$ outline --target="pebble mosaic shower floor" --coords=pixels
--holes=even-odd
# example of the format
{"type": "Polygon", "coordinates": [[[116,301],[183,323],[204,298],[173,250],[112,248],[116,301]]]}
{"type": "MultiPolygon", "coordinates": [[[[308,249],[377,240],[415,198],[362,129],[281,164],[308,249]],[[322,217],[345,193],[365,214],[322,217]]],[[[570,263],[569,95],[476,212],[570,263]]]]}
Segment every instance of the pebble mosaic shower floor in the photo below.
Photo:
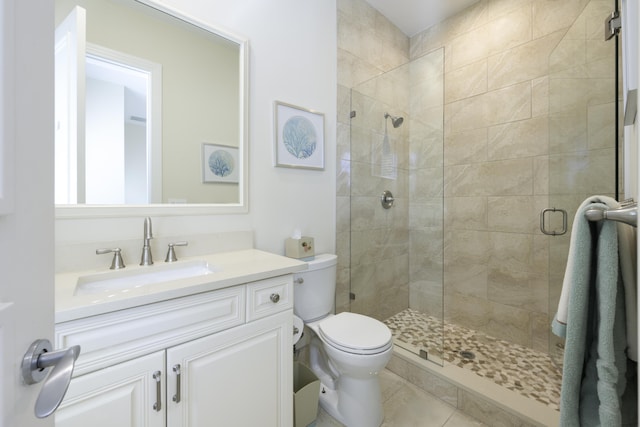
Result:
{"type": "Polygon", "coordinates": [[[425,350],[430,357],[434,356],[462,368],[467,369],[500,385],[553,408],[559,410],[561,379],[561,370],[557,368],[549,356],[526,347],[500,340],[479,332],[445,323],[444,328],[444,352],[439,351],[442,332],[442,325],[440,320],[411,309],[407,309],[384,321],[392,332],[396,342],[406,343],[414,348],[425,350]],[[475,358],[464,357],[463,353],[471,351],[475,358]]]}

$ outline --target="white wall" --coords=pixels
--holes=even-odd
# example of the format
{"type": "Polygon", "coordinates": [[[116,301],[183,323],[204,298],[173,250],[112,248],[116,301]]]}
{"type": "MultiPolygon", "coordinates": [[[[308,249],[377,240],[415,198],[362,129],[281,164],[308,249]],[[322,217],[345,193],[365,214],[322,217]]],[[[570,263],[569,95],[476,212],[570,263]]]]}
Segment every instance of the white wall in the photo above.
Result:
{"type": "MultiPolygon", "coordinates": [[[[184,217],[154,217],[154,233],[158,236],[217,232],[250,229],[255,230],[255,248],[284,254],[284,240],[295,226],[301,228],[303,234],[315,237],[316,252],[335,252],[336,64],[336,0],[257,0],[204,2],[200,0],[164,0],[163,4],[214,26],[226,28],[250,39],[249,186],[249,214],[184,217]],[[311,171],[272,167],[273,121],[273,103],[275,99],[323,112],[325,116],[325,171],[311,171]]],[[[142,233],[142,217],[133,218],[64,220],[56,220],[56,243],[61,244],[73,242],[96,242],[138,238],[142,233]]]]}
{"type": "Polygon", "coordinates": [[[85,154],[86,163],[85,180],[86,186],[85,203],[90,204],[102,203],[111,204],[123,204],[125,199],[125,176],[124,113],[124,102],[125,90],[124,86],[105,81],[88,78],[86,82],[86,131],[85,154]]]}

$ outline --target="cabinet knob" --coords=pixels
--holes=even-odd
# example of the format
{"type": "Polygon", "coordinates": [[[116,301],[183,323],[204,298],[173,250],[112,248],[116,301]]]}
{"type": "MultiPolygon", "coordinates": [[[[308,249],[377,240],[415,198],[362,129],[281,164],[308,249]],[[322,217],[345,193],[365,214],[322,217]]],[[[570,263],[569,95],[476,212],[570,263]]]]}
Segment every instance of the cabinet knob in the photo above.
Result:
{"type": "Polygon", "coordinates": [[[274,303],[278,303],[280,299],[280,295],[278,293],[274,293],[270,295],[270,300],[274,303]]]}

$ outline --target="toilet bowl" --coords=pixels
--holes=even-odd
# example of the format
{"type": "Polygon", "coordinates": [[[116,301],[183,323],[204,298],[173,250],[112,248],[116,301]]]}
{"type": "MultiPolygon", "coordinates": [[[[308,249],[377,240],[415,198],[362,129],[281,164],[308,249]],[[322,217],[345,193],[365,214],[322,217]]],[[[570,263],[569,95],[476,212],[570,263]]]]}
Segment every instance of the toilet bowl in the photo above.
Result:
{"type": "Polygon", "coordinates": [[[383,420],[382,402],[378,374],[390,360],[393,350],[392,335],[387,326],[377,320],[360,314],[345,312],[332,315],[335,290],[336,255],[318,255],[315,260],[309,262],[309,269],[305,272],[296,275],[294,294],[294,313],[303,320],[311,336],[309,354],[311,368],[321,381],[320,403],[324,410],[348,427],[379,427],[383,420]]]}

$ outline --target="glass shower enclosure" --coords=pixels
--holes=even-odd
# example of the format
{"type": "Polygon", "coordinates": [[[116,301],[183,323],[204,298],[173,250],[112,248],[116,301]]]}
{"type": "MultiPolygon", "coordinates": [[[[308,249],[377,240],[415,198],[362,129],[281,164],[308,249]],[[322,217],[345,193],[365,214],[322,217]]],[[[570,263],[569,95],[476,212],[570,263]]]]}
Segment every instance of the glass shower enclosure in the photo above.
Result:
{"type": "MultiPolygon", "coordinates": [[[[497,123],[463,123],[445,99],[445,48],[437,49],[351,89],[350,156],[350,310],[385,321],[395,334],[395,344],[440,365],[445,359],[445,333],[455,323],[552,356],[561,364],[562,342],[550,333],[550,322],[556,310],[565,268],[572,220],[578,206],[586,197],[596,194],[615,196],[615,125],[616,62],[614,41],[603,42],[601,21],[610,11],[610,2],[591,0],[550,52],[548,74],[540,78],[510,86],[509,90],[545,90],[545,104],[533,104],[528,117],[497,123]],[[539,230],[540,212],[547,207],[566,210],[569,233],[548,237],[539,230]],[[488,135],[495,145],[475,143],[488,135]],[[507,139],[519,134],[517,141],[507,139]]],[[[562,215],[550,214],[545,225],[551,230],[562,229],[562,215]]]]}
{"type": "Polygon", "coordinates": [[[444,113],[443,93],[444,85],[444,49],[440,49],[359,85],[351,90],[351,136],[350,159],[351,171],[350,220],[351,310],[386,322],[398,334],[404,321],[424,325],[416,330],[422,343],[428,338],[429,348],[408,339],[395,343],[430,360],[441,363],[443,343],[444,289],[443,275],[444,237],[443,161],[444,113]]]}

